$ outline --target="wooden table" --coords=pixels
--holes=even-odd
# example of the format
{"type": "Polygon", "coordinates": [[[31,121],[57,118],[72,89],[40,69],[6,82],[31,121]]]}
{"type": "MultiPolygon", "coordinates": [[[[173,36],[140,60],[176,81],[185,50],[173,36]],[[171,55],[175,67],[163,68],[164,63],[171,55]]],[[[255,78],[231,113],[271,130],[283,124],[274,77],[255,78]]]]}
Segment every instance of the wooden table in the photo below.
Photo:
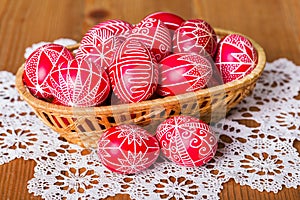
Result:
{"type": "MultiPolygon", "coordinates": [[[[222,0],[171,0],[150,1],[144,0],[128,0],[124,1],[114,0],[42,0],[0,0],[0,70],[7,70],[15,73],[24,60],[23,56],[25,48],[41,41],[50,41],[64,37],[80,40],[83,34],[93,25],[103,20],[117,18],[136,23],[147,14],[157,11],[164,11],[173,12],[186,19],[201,18],[207,21],[213,26],[240,32],[256,40],[265,50],[269,62],[281,57],[288,58],[300,66],[300,0],[266,0],[262,1],[250,0],[232,0],[228,1],[222,0]]],[[[34,161],[26,161],[19,159],[0,166],[0,199],[40,199],[40,197],[35,197],[27,192],[27,181],[33,177],[34,161]]],[[[224,189],[220,195],[221,199],[272,199],[293,200],[300,199],[300,189],[284,189],[276,194],[252,190],[247,186],[241,186],[232,180],[224,184],[224,189]]],[[[107,199],[129,199],[129,195],[118,195],[107,199]]],[[[296,141],[295,146],[300,150],[300,144],[296,141]]]]}

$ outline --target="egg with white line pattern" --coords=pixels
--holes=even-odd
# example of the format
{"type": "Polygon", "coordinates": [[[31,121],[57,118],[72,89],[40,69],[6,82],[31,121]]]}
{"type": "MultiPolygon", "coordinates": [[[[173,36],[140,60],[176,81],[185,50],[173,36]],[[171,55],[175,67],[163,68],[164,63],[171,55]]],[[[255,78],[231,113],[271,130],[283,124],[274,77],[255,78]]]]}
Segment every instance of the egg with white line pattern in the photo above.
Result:
{"type": "Polygon", "coordinates": [[[130,34],[132,29],[132,25],[125,21],[121,20],[108,20],[98,24],[94,26],[83,36],[76,54],[76,59],[81,60],[88,60],[94,62],[97,66],[105,69],[105,70],[109,67],[113,60],[114,53],[120,45],[130,34]]]}
{"type": "Polygon", "coordinates": [[[187,167],[197,167],[203,165],[211,160],[214,156],[216,152],[218,143],[215,135],[209,125],[195,117],[187,116],[175,116],[167,119],[161,123],[158,127],[156,131],[156,137],[160,144],[161,149],[163,154],[164,155],[173,162],[179,165],[187,167]]]}
{"type": "Polygon", "coordinates": [[[243,36],[239,34],[230,34],[225,37],[219,42],[218,46],[215,60],[216,66],[219,70],[222,76],[224,84],[244,77],[248,74],[252,72],[256,65],[258,61],[258,56],[256,51],[253,45],[250,40],[243,36]]]}
{"type": "Polygon", "coordinates": [[[187,52],[200,53],[202,54],[207,53],[213,57],[214,57],[216,51],[217,45],[217,36],[212,26],[207,22],[201,19],[189,19],[182,23],[180,27],[176,29],[173,38],[173,52],[177,53],[182,52],[187,52]]]}
{"type": "Polygon", "coordinates": [[[109,94],[110,90],[110,85],[108,76],[105,70],[100,68],[96,67],[94,63],[75,59],[71,60],[67,63],[60,65],[52,71],[50,75],[49,81],[50,90],[54,97],[55,101],[63,105],[75,107],[89,107],[98,105],[105,101],[109,94]]]}
{"type": "Polygon", "coordinates": [[[133,28],[132,33],[130,37],[138,40],[142,43],[148,48],[150,49],[154,56],[157,61],[158,62],[171,53],[172,47],[171,35],[170,32],[166,26],[161,20],[153,18],[145,18],[133,28]]]}
{"type": "Polygon", "coordinates": [[[119,48],[115,54],[114,60],[112,64],[109,69],[109,76],[111,81],[111,85],[114,93],[122,102],[127,103],[139,102],[147,99],[151,97],[154,93],[156,89],[158,80],[158,68],[157,63],[153,57],[149,49],[144,46],[141,42],[137,40],[132,38],[128,38],[119,48]]]}
{"type": "Polygon", "coordinates": [[[182,94],[184,93],[197,91],[205,87],[210,79],[211,78],[214,65],[213,61],[209,57],[191,53],[177,53],[169,56],[162,60],[159,64],[159,81],[157,89],[157,93],[162,96],[172,96],[182,94]]]}
{"type": "Polygon", "coordinates": [[[109,169],[114,172],[125,174],[132,174],[137,173],[148,168],[155,162],[159,155],[160,151],[159,144],[156,138],[144,129],[136,125],[127,125],[123,124],[109,128],[103,133],[98,141],[98,156],[102,164],[109,169]]]}

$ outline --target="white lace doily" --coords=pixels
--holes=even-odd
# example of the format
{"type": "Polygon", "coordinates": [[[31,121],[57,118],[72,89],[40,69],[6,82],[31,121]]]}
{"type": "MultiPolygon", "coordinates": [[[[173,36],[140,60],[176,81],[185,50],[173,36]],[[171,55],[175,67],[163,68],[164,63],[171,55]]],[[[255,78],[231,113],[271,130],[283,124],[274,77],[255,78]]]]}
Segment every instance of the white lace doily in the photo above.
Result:
{"type": "Polygon", "coordinates": [[[16,158],[33,159],[37,164],[34,170],[34,177],[28,183],[29,192],[47,199],[94,199],[104,198],[118,194],[129,194],[132,199],[168,199],[173,196],[177,199],[184,199],[188,197],[195,199],[219,199],[219,194],[222,189],[222,184],[232,178],[238,183],[249,186],[260,191],[277,192],[284,186],[288,188],[300,186],[300,159],[299,154],[293,146],[293,142],[300,139],[300,78],[300,69],[291,62],[285,59],[280,59],[267,64],[265,70],[251,96],[244,99],[237,107],[230,111],[230,115],[218,123],[213,127],[219,139],[219,146],[217,154],[213,160],[204,166],[197,168],[186,168],[178,166],[160,157],[151,168],[135,175],[122,175],[113,173],[106,169],[99,161],[95,151],[82,148],[66,142],[56,133],[42,123],[27,104],[21,100],[14,86],[15,78],[13,74],[4,71],[0,72],[0,164],[7,163],[16,158]],[[250,127],[246,126],[245,122],[253,125],[250,127]]]}

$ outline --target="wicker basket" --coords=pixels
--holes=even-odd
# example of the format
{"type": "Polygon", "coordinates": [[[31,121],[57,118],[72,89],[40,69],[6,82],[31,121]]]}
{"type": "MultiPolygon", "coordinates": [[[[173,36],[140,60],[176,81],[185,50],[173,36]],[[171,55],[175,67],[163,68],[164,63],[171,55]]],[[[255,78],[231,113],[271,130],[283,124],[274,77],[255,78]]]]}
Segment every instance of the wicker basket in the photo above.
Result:
{"type": "MultiPolygon", "coordinates": [[[[76,108],[52,104],[38,99],[31,95],[24,85],[22,79],[24,64],[18,71],[16,77],[16,87],[21,96],[33,109],[39,118],[47,125],[57,132],[69,142],[88,148],[95,148],[98,140],[102,132],[111,127],[120,124],[131,123],[140,125],[154,133],[158,124],[168,117],[180,114],[194,116],[198,117],[207,122],[214,122],[226,116],[227,112],[241,101],[245,96],[249,95],[255,86],[257,80],[263,71],[266,61],[265,53],[261,46],[248,37],[252,42],[258,53],[258,63],[255,69],[248,75],[242,79],[233,81],[225,84],[193,92],[171,97],[160,98],[136,103],[94,107],[86,108],[76,108]]],[[[215,31],[220,38],[234,32],[216,28],[215,31]]],[[[72,49],[78,47],[78,45],[69,48],[72,49]]]]}

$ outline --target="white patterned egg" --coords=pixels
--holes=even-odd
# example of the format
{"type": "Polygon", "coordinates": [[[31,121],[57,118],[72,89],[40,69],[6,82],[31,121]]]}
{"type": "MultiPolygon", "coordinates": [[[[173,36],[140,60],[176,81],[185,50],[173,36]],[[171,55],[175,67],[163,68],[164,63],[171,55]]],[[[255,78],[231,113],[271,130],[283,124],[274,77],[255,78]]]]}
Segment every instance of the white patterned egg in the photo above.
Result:
{"type": "Polygon", "coordinates": [[[244,77],[248,74],[252,72],[256,65],[258,61],[258,55],[256,50],[250,40],[243,36],[238,34],[230,34],[225,37],[219,42],[215,59],[216,66],[220,72],[222,76],[223,82],[226,83],[230,82],[234,80],[240,79],[244,77]]]}
{"type": "Polygon", "coordinates": [[[211,160],[215,154],[217,149],[217,139],[209,125],[202,121],[194,117],[186,116],[176,116],[168,119],[161,123],[158,127],[156,133],[156,137],[159,141],[162,152],[166,157],[175,163],[182,166],[191,167],[197,167],[203,165],[211,160]]]}
{"type": "Polygon", "coordinates": [[[109,69],[109,75],[111,82],[112,89],[115,94],[122,102],[126,103],[139,102],[147,99],[151,97],[154,93],[156,89],[158,80],[158,68],[157,64],[152,56],[151,52],[141,43],[137,39],[128,38],[119,48],[116,53],[112,64],[109,69]]]}
{"type": "Polygon", "coordinates": [[[159,83],[157,89],[157,93],[162,96],[171,96],[191,92],[197,91],[205,87],[210,79],[211,78],[214,65],[213,61],[211,60],[209,56],[202,56],[197,54],[187,53],[177,53],[169,56],[163,59],[159,64],[159,70],[160,76],[159,83]]]}
{"type": "Polygon", "coordinates": [[[89,62],[82,60],[80,61],[75,59],[70,61],[59,66],[53,70],[50,76],[48,83],[50,87],[51,92],[55,98],[55,102],[63,105],[75,107],[89,107],[98,105],[105,101],[109,94],[110,90],[110,85],[108,76],[105,70],[97,68],[94,63],[89,62]]]}
{"type": "Polygon", "coordinates": [[[138,40],[143,43],[146,47],[150,49],[154,56],[157,61],[158,62],[171,53],[172,47],[171,34],[169,30],[166,26],[161,20],[149,17],[143,20],[133,28],[132,33],[130,37],[138,40]]]}
{"type": "Polygon", "coordinates": [[[118,125],[120,126],[115,126],[105,131],[98,141],[98,156],[102,164],[112,171],[123,174],[133,174],[139,172],[148,168],[155,162],[159,155],[160,150],[158,142],[155,137],[142,128],[136,125],[118,125]]]}
{"type": "Polygon", "coordinates": [[[125,21],[121,20],[108,20],[98,24],[93,27],[85,34],[80,43],[80,45],[76,54],[76,59],[81,60],[88,60],[94,62],[97,66],[105,69],[105,70],[109,67],[113,60],[114,53],[120,45],[129,35],[132,29],[132,25],[125,21]]]}

